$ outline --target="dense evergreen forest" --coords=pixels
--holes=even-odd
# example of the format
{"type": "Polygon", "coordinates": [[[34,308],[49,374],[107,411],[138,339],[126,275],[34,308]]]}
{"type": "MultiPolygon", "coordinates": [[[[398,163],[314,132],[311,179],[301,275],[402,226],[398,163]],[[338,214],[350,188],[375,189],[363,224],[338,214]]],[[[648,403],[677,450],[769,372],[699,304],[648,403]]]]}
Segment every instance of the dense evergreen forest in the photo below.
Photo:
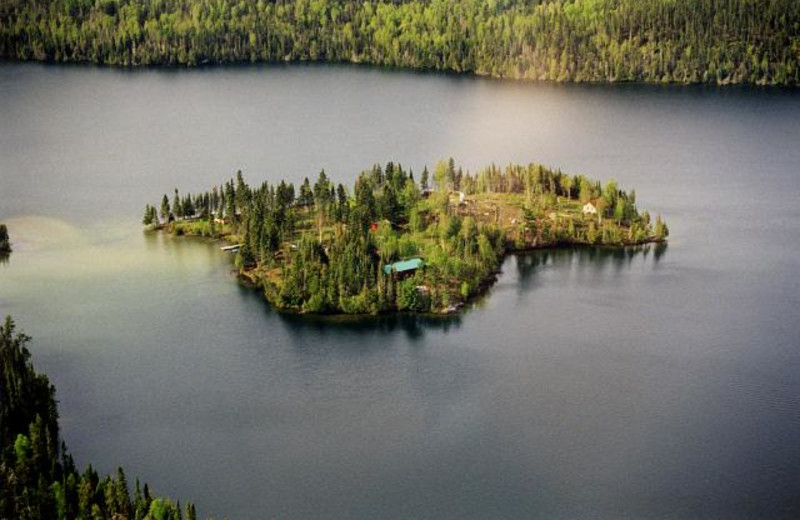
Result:
{"type": "Polygon", "coordinates": [[[182,508],[168,499],[152,496],[147,483],[142,487],[136,479],[132,497],[124,471],[120,467],[113,476],[101,476],[90,466],[80,473],[63,442],[59,442],[58,414],[54,388],[45,375],[35,373],[27,346],[31,338],[16,331],[14,321],[8,316],[0,326],[0,520],[184,520],[196,520],[196,513],[193,504],[187,504],[184,517],[182,508]]]}
{"type": "Polygon", "coordinates": [[[362,0],[48,0],[5,0],[0,3],[0,55],[10,59],[90,62],[126,66],[161,64],[178,65],[231,62],[332,61],[467,72],[498,77],[559,81],[613,81],[738,83],[792,85],[800,84],[800,2],[791,0],[362,0]]]}
{"type": "Polygon", "coordinates": [[[206,193],[164,196],[159,204],[146,206],[142,224],[180,234],[226,237],[236,244],[238,266],[263,292],[276,308],[302,312],[358,314],[392,311],[450,312],[490,285],[506,251],[571,244],[623,246],[663,241],[669,233],[665,222],[658,216],[653,222],[648,212],[638,213],[634,192],[622,191],[613,180],[604,185],[580,175],[573,176],[536,164],[486,168],[474,174],[461,170],[452,159],[438,163],[432,175],[424,168],[417,182],[412,172],[397,164],[377,165],[359,175],[351,192],[343,184],[333,184],[323,170],[313,184],[308,178],[297,188],[291,183],[248,185],[241,174],[206,193]]]}

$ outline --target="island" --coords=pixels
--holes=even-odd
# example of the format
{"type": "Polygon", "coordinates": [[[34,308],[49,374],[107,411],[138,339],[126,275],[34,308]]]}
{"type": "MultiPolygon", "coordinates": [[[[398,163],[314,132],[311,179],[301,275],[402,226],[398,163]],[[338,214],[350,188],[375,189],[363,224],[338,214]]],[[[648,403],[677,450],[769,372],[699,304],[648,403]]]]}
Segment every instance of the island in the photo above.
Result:
{"type": "Polygon", "coordinates": [[[274,308],[291,312],[329,314],[370,314],[399,311],[449,314],[491,287],[505,254],[539,248],[580,245],[630,246],[665,241],[669,232],[665,220],[637,210],[635,191],[622,191],[614,180],[604,184],[581,175],[572,176],[538,164],[490,166],[474,173],[466,172],[451,160],[439,162],[431,173],[425,167],[416,181],[413,172],[389,161],[384,167],[377,165],[359,175],[351,192],[341,184],[335,185],[323,170],[312,185],[307,176],[298,189],[291,183],[248,185],[242,174],[204,193],[163,195],[160,205],[146,205],[143,225],[177,235],[223,238],[231,244],[222,248],[235,254],[239,274],[261,290],[274,308]]]}

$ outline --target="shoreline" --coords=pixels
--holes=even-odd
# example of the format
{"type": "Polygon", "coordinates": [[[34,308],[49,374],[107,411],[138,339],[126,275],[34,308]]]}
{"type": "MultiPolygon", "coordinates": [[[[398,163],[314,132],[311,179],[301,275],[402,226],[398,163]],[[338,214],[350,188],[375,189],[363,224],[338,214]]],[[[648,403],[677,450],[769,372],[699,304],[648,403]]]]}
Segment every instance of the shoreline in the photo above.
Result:
{"type": "Polygon", "coordinates": [[[204,71],[229,68],[255,68],[264,67],[287,68],[295,66],[319,67],[323,66],[340,67],[351,67],[389,73],[411,73],[523,84],[556,86],[560,85],[622,87],[626,86],[674,88],[708,88],[721,89],[750,88],[760,90],[786,90],[794,92],[800,90],[800,83],[755,82],[737,81],[678,81],[671,79],[667,81],[651,81],[635,79],[582,79],[564,80],[504,75],[495,75],[481,71],[467,70],[460,71],[427,67],[388,65],[363,61],[341,60],[325,60],[251,61],[247,60],[233,61],[210,61],[195,64],[169,63],[118,64],[85,60],[21,59],[14,57],[0,56],[0,64],[37,64],[47,66],[90,67],[106,70],[115,70],[124,72],[157,71],[175,72],[180,71],[204,71]]]}
{"type": "MultiPolygon", "coordinates": [[[[281,314],[295,316],[313,316],[321,318],[344,318],[361,319],[370,317],[406,315],[429,317],[447,317],[460,315],[479,301],[487,297],[502,273],[501,265],[511,256],[523,255],[547,250],[562,251],[569,249],[606,249],[623,250],[651,245],[658,247],[667,245],[668,240],[651,237],[643,241],[615,244],[589,244],[567,241],[547,243],[516,248],[513,244],[507,244],[498,261],[498,268],[483,279],[475,292],[458,304],[445,309],[425,312],[392,309],[388,309],[372,313],[318,312],[305,311],[301,309],[281,308],[271,299],[258,275],[259,268],[246,269],[240,268],[231,269],[231,273],[236,273],[236,281],[252,290],[259,291],[262,297],[272,310],[281,314]]],[[[146,230],[150,232],[164,232],[173,237],[180,237],[191,240],[208,239],[217,245],[226,244],[233,244],[238,241],[236,235],[228,234],[212,237],[195,234],[176,234],[169,228],[169,224],[163,224],[146,230]]]]}

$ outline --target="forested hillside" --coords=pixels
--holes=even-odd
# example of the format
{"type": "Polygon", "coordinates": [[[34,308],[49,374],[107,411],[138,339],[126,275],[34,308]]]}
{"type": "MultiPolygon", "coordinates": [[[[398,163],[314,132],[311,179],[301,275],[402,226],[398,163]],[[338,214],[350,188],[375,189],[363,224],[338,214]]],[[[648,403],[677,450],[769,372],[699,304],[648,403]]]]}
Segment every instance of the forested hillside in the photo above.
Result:
{"type": "MultiPolygon", "coordinates": [[[[54,388],[45,375],[35,373],[27,346],[31,338],[16,331],[14,321],[8,316],[0,326],[0,520],[184,520],[183,512],[179,505],[167,499],[153,497],[147,485],[141,487],[137,478],[131,496],[125,473],[120,467],[113,476],[101,476],[90,466],[80,473],[64,444],[59,442],[58,414],[54,388]]],[[[196,520],[195,507],[187,503],[185,520],[196,520]]]]}
{"type": "Polygon", "coordinates": [[[91,62],[114,65],[193,65],[224,62],[335,61],[466,72],[498,77],[561,81],[613,81],[738,83],[792,85],[800,84],[800,2],[793,0],[404,0],[391,1],[305,0],[38,0],[3,0],[0,4],[0,56],[13,59],[91,62]]]}

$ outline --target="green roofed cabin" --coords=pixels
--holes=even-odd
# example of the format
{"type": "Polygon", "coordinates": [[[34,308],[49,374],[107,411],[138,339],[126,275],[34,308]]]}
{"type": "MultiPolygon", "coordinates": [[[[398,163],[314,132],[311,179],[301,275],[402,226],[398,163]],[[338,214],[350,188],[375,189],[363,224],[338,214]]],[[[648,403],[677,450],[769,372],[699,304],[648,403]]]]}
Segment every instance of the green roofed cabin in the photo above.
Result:
{"type": "Polygon", "coordinates": [[[384,273],[388,275],[393,273],[396,275],[406,275],[411,273],[420,268],[424,265],[423,260],[419,258],[412,258],[414,259],[405,260],[382,266],[384,273]]]}

